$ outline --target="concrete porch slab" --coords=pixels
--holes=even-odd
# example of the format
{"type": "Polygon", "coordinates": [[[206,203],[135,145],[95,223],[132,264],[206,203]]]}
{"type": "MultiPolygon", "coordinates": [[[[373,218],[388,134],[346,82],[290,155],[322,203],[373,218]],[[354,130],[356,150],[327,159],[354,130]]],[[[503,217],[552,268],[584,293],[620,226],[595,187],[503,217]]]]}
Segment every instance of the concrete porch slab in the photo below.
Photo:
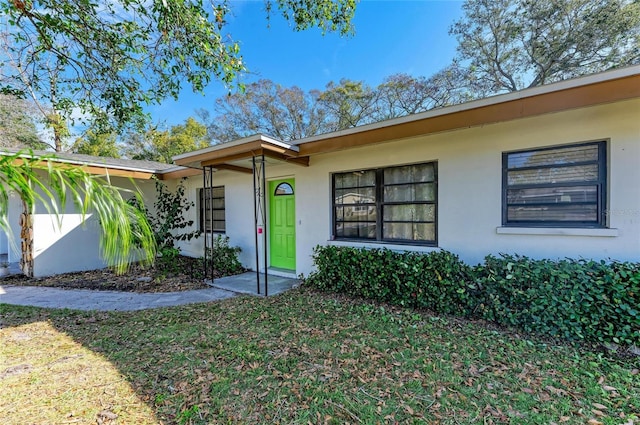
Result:
{"type": "MultiPolygon", "coordinates": [[[[258,293],[257,284],[257,276],[256,272],[247,272],[237,275],[215,279],[212,283],[210,280],[204,281],[209,285],[215,288],[229,291],[241,294],[247,294],[260,296],[264,296],[265,292],[265,275],[261,273],[260,278],[260,293],[258,293]]],[[[268,290],[268,296],[277,295],[300,285],[300,280],[294,278],[279,276],[268,274],[267,278],[268,290]]]]}

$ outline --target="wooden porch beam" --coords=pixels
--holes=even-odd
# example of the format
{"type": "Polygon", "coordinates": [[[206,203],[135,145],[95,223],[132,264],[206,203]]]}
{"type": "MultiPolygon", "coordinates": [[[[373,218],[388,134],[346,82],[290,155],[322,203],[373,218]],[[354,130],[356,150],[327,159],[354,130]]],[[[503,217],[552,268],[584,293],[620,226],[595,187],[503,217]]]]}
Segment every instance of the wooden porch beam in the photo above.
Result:
{"type": "Polygon", "coordinates": [[[217,165],[224,164],[234,161],[245,159],[249,159],[253,156],[261,155],[263,152],[262,148],[257,150],[249,151],[225,156],[220,158],[203,161],[201,164],[203,167],[210,166],[216,167],[217,165]]]}
{"type": "Polygon", "coordinates": [[[307,167],[309,166],[309,156],[297,157],[291,157],[284,154],[280,154],[270,151],[264,151],[264,155],[267,157],[279,160],[285,162],[291,163],[302,166],[307,167]]]}
{"type": "Polygon", "coordinates": [[[253,170],[250,168],[243,167],[230,164],[216,164],[218,165],[214,165],[214,168],[221,170],[226,170],[244,173],[247,174],[253,174],[253,170]]]}
{"type": "Polygon", "coordinates": [[[156,177],[160,180],[164,180],[179,179],[184,177],[188,177],[198,175],[202,173],[202,170],[194,168],[187,168],[179,170],[163,173],[158,173],[156,177]]]}

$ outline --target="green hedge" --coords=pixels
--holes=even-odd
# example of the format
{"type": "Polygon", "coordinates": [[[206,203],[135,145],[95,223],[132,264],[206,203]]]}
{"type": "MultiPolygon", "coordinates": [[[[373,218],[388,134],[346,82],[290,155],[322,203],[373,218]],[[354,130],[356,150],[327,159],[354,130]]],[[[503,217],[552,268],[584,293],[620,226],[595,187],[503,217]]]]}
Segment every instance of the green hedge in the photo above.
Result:
{"type": "Polygon", "coordinates": [[[407,252],[397,252],[386,249],[361,249],[348,247],[326,246],[319,246],[314,249],[314,260],[317,270],[308,277],[306,282],[319,289],[359,296],[403,306],[426,308],[438,313],[468,315],[474,306],[473,300],[477,297],[468,283],[472,270],[455,255],[446,251],[437,251],[426,254],[407,252]]]}
{"type": "Polygon", "coordinates": [[[344,293],[402,306],[425,308],[437,313],[482,318],[521,329],[571,340],[580,340],[640,346],[640,264],[631,263],[578,260],[536,260],[521,256],[486,256],[484,263],[473,268],[466,265],[454,254],[441,250],[428,253],[395,252],[387,249],[361,249],[349,247],[317,246],[313,256],[317,270],[306,279],[307,283],[321,290],[344,293]]]}
{"type": "Polygon", "coordinates": [[[483,289],[478,300],[480,317],[497,322],[515,326],[529,332],[536,332],[572,340],[582,340],[640,345],[640,264],[582,260],[535,260],[521,256],[502,255],[498,257],[487,256],[483,265],[476,267],[476,280],[483,289]]]}

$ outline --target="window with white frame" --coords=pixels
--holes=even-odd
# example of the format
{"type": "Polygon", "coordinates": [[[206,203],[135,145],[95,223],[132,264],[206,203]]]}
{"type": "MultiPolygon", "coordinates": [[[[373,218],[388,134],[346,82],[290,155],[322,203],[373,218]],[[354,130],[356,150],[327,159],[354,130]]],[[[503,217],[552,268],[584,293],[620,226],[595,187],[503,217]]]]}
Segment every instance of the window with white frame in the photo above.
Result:
{"type": "Polygon", "coordinates": [[[503,153],[503,185],[502,194],[503,226],[537,227],[606,227],[606,143],[602,141],[570,145],[503,153]]]}
{"type": "Polygon", "coordinates": [[[216,187],[204,189],[203,188],[199,189],[199,199],[200,227],[200,231],[205,232],[223,233],[226,231],[225,208],[225,193],[224,186],[216,186],[216,187]]]}
{"type": "Polygon", "coordinates": [[[436,244],[437,240],[436,220],[437,210],[437,167],[435,162],[337,173],[332,175],[333,197],[333,234],[336,239],[381,241],[386,242],[428,244],[436,244]]]}

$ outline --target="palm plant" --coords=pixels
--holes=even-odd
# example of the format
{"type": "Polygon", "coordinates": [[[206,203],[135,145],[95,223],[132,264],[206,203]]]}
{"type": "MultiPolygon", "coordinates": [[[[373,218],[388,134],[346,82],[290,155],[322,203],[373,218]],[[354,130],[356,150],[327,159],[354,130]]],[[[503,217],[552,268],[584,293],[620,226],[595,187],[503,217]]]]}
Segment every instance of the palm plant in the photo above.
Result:
{"type": "Polygon", "coordinates": [[[92,175],[80,167],[67,164],[56,163],[54,155],[36,156],[31,151],[0,155],[0,227],[10,234],[11,230],[8,219],[9,195],[11,191],[16,192],[21,199],[27,216],[34,212],[37,205],[43,206],[60,228],[65,207],[70,199],[84,221],[87,214],[96,214],[101,228],[100,241],[101,254],[109,266],[114,268],[118,273],[124,273],[132,261],[140,261],[147,264],[152,263],[155,257],[156,247],[152,231],[144,214],[125,200],[125,195],[141,198],[139,191],[122,188],[112,185],[109,176],[92,175]]]}

